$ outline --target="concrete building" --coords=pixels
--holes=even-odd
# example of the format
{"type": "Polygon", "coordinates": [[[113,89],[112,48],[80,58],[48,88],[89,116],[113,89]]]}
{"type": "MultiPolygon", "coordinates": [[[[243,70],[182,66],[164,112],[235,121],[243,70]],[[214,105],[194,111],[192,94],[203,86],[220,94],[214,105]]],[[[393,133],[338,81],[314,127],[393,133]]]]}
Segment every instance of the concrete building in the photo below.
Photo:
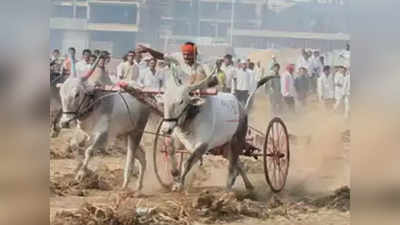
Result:
{"type": "Polygon", "coordinates": [[[140,2],[136,1],[100,0],[51,0],[52,8],[52,13],[50,19],[50,49],[58,48],[65,52],[68,47],[73,46],[77,49],[79,55],[82,50],[86,48],[95,49],[102,49],[107,50],[115,56],[120,56],[126,53],[126,49],[135,48],[140,18],[140,2]]]}

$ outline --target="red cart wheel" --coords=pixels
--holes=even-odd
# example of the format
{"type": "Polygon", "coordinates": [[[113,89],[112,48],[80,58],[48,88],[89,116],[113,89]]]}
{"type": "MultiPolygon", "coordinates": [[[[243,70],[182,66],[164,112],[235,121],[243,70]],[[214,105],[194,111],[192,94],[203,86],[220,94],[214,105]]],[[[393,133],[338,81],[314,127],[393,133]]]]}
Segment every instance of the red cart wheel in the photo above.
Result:
{"type": "Polygon", "coordinates": [[[280,192],[284,188],[287,179],[290,159],[289,141],[289,137],[286,126],[281,119],[276,117],[271,120],[267,128],[266,137],[263,149],[264,169],[265,174],[267,182],[273,192],[280,192]]]}
{"type": "MultiPolygon", "coordinates": [[[[153,155],[154,171],[158,180],[163,187],[169,189],[173,182],[172,170],[172,166],[169,158],[170,156],[168,152],[168,148],[172,148],[174,147],[171,143],[170,137],[166,137],[160,134],[163,121],[161,121],[158,127],[153,146],[153,155]]],[[[184,151],[178,151],[175,155],[178,167],[179,172],[181,172],[183,163],[184,155],[184,151]]]]}

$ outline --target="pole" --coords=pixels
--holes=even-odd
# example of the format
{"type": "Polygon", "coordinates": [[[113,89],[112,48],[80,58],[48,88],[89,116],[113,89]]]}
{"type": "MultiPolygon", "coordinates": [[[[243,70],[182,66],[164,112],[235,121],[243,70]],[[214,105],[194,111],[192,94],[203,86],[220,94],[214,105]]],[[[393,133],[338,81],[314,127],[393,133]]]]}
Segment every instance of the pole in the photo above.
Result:
{"type": "Polygon", "coordinates": [[[231,17],[231,26],[230,39],[230,43],[233,48],[233,37],[234,21],[234,8],[235,0],[232,0],[232,4],[231,17]]]}

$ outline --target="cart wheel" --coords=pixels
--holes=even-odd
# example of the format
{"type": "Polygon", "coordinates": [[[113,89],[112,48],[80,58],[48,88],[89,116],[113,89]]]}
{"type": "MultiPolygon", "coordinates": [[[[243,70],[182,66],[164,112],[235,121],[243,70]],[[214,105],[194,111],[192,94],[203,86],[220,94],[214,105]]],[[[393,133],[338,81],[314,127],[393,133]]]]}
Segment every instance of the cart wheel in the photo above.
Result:
{"type": "MultiPolygon", "coordinates": [[[[168,189],[171,188],[173,181],[172,171],[172,166],[170,161],[168,152],[168,148],[172,148],[174,147],[171,143],[171,139],[160,134],[163,121],[161,121],[158,127],[153,146],[153,155],[154,171],[158,180],[163,187],[168,189]]],[[[180,151],[175,153],[176,160],[178,167],[179,172],[181,172],[183,163],[184,152],[180,151]]]]}
{"type": "Polygon", "coordinates": [[[289,137],[286,126],[280,118],[274,117],[270,122],[267,129],[265,142],[263,148],[264,170],[267,182],[273,192],[280,192],[285,186],[288,174],[289,164],[290,158],[289,141],[289,137]]]}

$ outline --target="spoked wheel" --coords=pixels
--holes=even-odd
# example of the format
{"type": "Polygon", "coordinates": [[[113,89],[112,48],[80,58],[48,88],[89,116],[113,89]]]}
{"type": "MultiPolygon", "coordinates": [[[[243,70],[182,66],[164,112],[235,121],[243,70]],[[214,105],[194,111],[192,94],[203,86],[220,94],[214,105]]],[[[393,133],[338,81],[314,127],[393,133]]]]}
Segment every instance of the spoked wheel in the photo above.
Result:
{"type": "Polygon", "coordinates": [[[264,170],[267,182],[273,192],[280,192],[284,188],[287,179],[290,159],[289,141],[289,137],[286,126],[281,119],[276,117],[271,120],[268,126],[263,151],[264,166],[264,170]]]}
{"type": "MultiPolygon", "coordinates": [[[[163,122],[162,120],[158,127],[153,146],[153,156],[154,170],[157,178],[161,185],[165,188],[171,188],[173,183],[172,168],[169,151],[174,147],[171,142],[171,138],[164,136],[160,133],[163,122]]],[[[181,173],[184,157],[184,151],[176,151],[174,156],[176,160],[177,164],[177,168],[181,173]]]]}

